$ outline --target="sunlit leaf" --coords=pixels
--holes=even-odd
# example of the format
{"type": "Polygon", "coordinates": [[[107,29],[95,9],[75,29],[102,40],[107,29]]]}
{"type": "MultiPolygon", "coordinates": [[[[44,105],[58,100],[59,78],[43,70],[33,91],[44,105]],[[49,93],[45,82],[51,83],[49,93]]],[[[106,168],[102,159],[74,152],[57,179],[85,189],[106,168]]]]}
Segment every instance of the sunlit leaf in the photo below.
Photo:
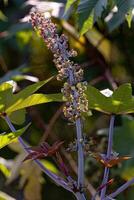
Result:
{"type": "Polygon", "coordinates": [[[10,171],[9,170],[5,165],[1,164],[0,165],[0,171],[7,177],[11,176],[10,175],[10,171]]]}
{"type": "Polygon", "coordinates": [[[131,28],[131,25],[133,17],[133,9],[129,9],[131,10],[126,14],[126,18],[128,25],[129,28],[131,28]]]}
{"type": "Polygon", "coordinates": [[[77,0],[67,0],[67,1],[65,9],[65,13],[70,7],[70,6],[77,0]]]}
{"type": "Polygon", "coordinates": [[[3,133],[5,134],[0,134],[0,149],[4,147],[12,142],[18,137],[24,133],[26,131],[30,124],[27,125],[27,126],[21,129],[16,131],[17,132],[5,133],[7,134],[3,133]]]}
{"type": "Polygon", "coordinates": [[[22,99],[26,98],[31,95],[35,92],[40,88],[51,80],[52,80],[53,77],[52,77],[48,79],[47,80],[38,82],[26,87],[27,88],[25,88],[18,93],[14,95],[14,101],[19,99],[24,98],[22,99]]]}
{"type": "Polygon", "coordinates": [[[59,172],[55,165],[51,162],[47,160],[42,159],[41,161],[42,163],[45,167],[46,168],[52,172],[56,174],[60,173],[59,172]]]}
{"type": "Polygon", "coordinates": [[[134,98],[132,95],[132,89],[131,84],[123,84],[115,90],[111,96],[109,97],[104,96],[100,91],[93,87],[89,85],[88,86],[87,92],[87,96],[89,103],[89,107],[90,109],[94,109],[108,114],[122,114],[133,113],[134,111],[134,98]]]}
{"type": "Polygon", "coordinates": [[[62,103],[63,99],[62,101],[62,95],[60,94],[34,94],[26,98],[22,96],[22,98],[18,99],[15,103],[7,108],[6,113],[11,113],[18,110],[29,107],[35,105],[45,103],[56,101],[60,102],[61,101],[62,103]]]}
{"type": "Polygon", "coordinates": [[[26,114],[25,108],[27,108],[27,107],[39,104],[44,103],[55,101],[63,101],[62,99],[62,95],[60,94],[32,94],[35,92],[41,87],[53,78],[49,78],[48,80],[38,82],[27,87],[18,93],[17,94],[13,94],[13,85],[9,83],[6,82],[1,84],[0,87],[0,111],[1,113],[6,112],[10,118],[12,122],[18,124],[22,124],[25,120],[25,112],[26,114]]]}
{"type": "Polygon", "coordinates": [[[82,35],[87,32],[87,31],[93,27],[94,19],[93,13],[91,13],[91,14],[88,18],[84,23],[81,30],[80,31],[80,35],[82,35]]]}
{"type": "Polygon", "coordinates": [[[10,84],[5,82],[6,83],[1,84],[0,87],[0,112],[4,112],[7,106],[11,103],[13,96],[12,92],[13,88],[14,87],[10,84]]]}

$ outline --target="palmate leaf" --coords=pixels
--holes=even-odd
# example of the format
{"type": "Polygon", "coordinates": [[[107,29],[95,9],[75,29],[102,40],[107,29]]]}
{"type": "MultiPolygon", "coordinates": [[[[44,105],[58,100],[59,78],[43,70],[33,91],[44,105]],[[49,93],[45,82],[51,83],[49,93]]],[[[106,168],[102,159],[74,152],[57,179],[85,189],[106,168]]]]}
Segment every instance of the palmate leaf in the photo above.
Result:
{"type": "Polygon", "coordinates": [[[114,91],[112,95],[109,97],[104,96],[100,91],[93,87],[89,85],[86,93],[89,103],[89,108],[92,109],[109,114],[121,114],[134,113],[134,98],[132,95],[132,91],[131,84],[128,83],[126,84],[121,85],[118,89],[114,91]]]}
{"type": "Polygon", "coordinates": [[[27,108],[27,107],[39,104],[44,103],[55,101],[62,101],[62,95],[60,94],[46,94],[48,95],[42,94],[32,94],[35,92],[41,87],[53,78],[49,78],[48,80],[38,82],[27,87],[18,93],[17,94],[13,94],[12,92],[13,86],[9,83],[6,82],[1,84],[0,87],[0,113],[1,113],[5,112],[10,118],[13,123],[20,124],[24,122],[25,120],[25,115],[26,113],[25,108],[27,108]]]}
{"type": "Polygon", "coordinates": [[[78,11],[77,9],[78,13],[78,23],[81,30],[82,28],[82,27],[86,20],[88,20],[88,19],[92,12],[95,6],[99,0],[80,0],[80,2],[78,6],[78,11]]]}
{"type": "Polygon", "coordinates": [[[134,1],[132,0],[126,0],[128,1],[124,0],[116,0],[117,4],[118,12],[113,15],[113,16],[108,23],[109,32],[110,31],[112,31],[116,28],[125,20],[125,16],[129,11],[129,10],[134,8],[134,1]]]}
{"type": "Polygon", "coordinates": [[[4,134],[0,134],[0,149],[4,147],[12,142],[16,139],[26,131],[30,124],[27,125],[27,126],[23,128],[18,130],[15,132],[8,133],[4,134]]]}
{"type": "MultiPolygon", "coordinates": [[[[113,31],[116,28],[126,19],[127,19],[129,28],[133,17],[131,13],[134,7],[134,1],[132,0],[114,0],[110,1],[106,0],[79,0],[77,11],[78,15],[77,21],[78,19],[78,24],[80,31],[80,33],[81,35],[85,33],[90,29],[92,28],[94,22],[95,22],[101,17],[104,10],[107,9],[108,16],[104,19],[107,23],[109,30],[109,31],[113,31]],[[117,12],[115,12],[114,13],[113,8],[117,7],[117,12]],[[93,19],[91,24],[91,18],[93,19]],[[110,4],[110,8],[109,6],[110,4]],[[92,27],[91,25],[92,23],[92,27]]],[[[70,9],[72,5],[77,1],[74,0],[68,0],[66,5],[65,12],[70,9]]]]}
{"type": "Polygon", "coordinates": [[[107,0],[81,0],[78,6],[78,23],[81,30],[80,33],[81,35],[85,33],[90,29],[93,27],[93,23],[98,19],[99,16],[100,18],[103,11],[105,7],[106,9],[107,4],[107,0]]]}
{"type": "Polygon", "coordinates": [[[33,84],[27,87],[18,93],[17,94],[13,94],[12,89],[13,91],[13,86],[9,83],[6,82],[1,84],[0,87],[0,112],[6,112],[7,108],[14,104],[16,101],[27,98],[28,97],[38,90],[41,87],[53,78],[50,78],[50,79],[33,84]]]}
{"type": "Polygon", "coordinates": [[[6,113],[9,114],[15,111],[25,108],[35,105],[45,103],[56,101],[61,102],[59,101],[63,101],[62,99],[62,95],[60,94],[34,94],[26,98],[17,99],[19,100],[17,101],[12,105],[10,106],[6,109],[6,113]]]}

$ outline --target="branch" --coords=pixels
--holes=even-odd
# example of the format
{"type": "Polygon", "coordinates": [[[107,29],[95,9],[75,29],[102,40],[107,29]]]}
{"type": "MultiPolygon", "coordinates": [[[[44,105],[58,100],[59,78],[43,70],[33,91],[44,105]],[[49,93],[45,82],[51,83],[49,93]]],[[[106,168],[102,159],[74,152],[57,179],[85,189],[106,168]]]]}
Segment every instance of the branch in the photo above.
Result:
{"type": "MultiPolygon", "coordinates": [[[[55,182],[56,182],[57,185],[61,186],[65,189],[71,192],[73,192],[69,187],[67,182],[63,181],[65,180],[61,178],[51,172],[45,168],[43,164],[37,159],[36,159],[34,160],[33,160],[40,168],[43,172],[47,175],[55,182]]],[[[5,120],[12,132],[16,132],[16,130],[12,123],[11,122],[8,116],[4,116],[4,118],[5,120]]],[[[25,143],[21,137],[18,138],[19,142],[24,149],[29,155],[30,151],[28,148],[28,145],[25,143]]]]}
{"type": "MultiPolygon", "coordinates": [[[[106,158],[109,159],[110,159],[112,151],[113,139],[113,133],[114,123],[115,117],[116,116],[112,115],[110,121],[109,134],[108,145],[106,158]]],[[[104,175],[103,178],[102,185],[107,183],[108,182],[109,172],[109,168],[107,167],[105,167],[104,175]]],[[[104,199],[106,192],[107,184],[101,191],[101,200],[104,199]]]]}
{"type": "Polygon", "coordinates": [[[132,178],[132,179],[128,181],[121,186],[114,192],[109,195],[105,198],[102,200],[109,200],[110,198],[114,198],[115,197],[121,193],[131,185],[134,184],[134,178],[132,178]]]}

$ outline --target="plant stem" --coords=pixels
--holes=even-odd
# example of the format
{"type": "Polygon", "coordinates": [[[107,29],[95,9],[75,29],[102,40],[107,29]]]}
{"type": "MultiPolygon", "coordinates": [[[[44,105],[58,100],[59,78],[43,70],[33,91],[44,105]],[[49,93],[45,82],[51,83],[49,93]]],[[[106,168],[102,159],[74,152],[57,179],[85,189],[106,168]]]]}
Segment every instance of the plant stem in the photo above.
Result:
{"type": "MultiPolygon", "coordinates": [[[[77,141],[78,161],[78,176],[77,185],[79,189],[82,189],[84,186],[84,158],[83,143],[82,128],[81,124],[81,120],[82,119],[78,118],[75,123],[76,125],[76,129],[77,141]]],[[[70,85],[73,85],[75,81],[73,80],[75,80],[73,72],[70,69],[69,78],[70,85]]],[[[77,95],[76,92],[74,95],[76,99],[74,99],[74,103],[73,101],[74,107],[76,107],[76,103],[77,95]]]]}
{"type": "Polygon", "coordinates": [[[78,188],[80,188],[84,187],[84,157],[83,146],[83,142],[82,131],[81,122],[80,118],[76,120],[76,124],[77,140],[78,156],[78,188]]]}
{"type": "Polygon", "coordinates": [[[103,199],[105,200],[109,200],[110,198],[114,198],[115,197],[121,193],[126,189],[132,184],[134,184],[134,178],[132,178],[132,179],[128,181],[121,186],[114,192],[109,195],[107,195],[109,196],[103,199]]]}
{"type": "MultiPolygon", "coordinates": [[[[109,132],[108,144],[106,158],[109,159],[110,159],[112,151],[113,139],[113,135],[114,123],[115,117],[113,114],[110,119],[110,123],[109,132]]],[[[109,168],[105,167],[104,174],[103,178],[102,185],[107,183],[108,182],[109,172],[109,168]]],[[[107,186],[105,186],[101,191],[101,200],[103,200],[105,198],[106,190],[107,186]]]]}
{"type": "Polygon", "coordinates": [[[78,200],[86,200],[84,193],[81,193],[79,192],[75,194],[75,195],[77,199],[78,200]]]}
{"type": "MultiPolygon", "coordinates": [[[[40,168],[43,172],[47,175],[55,182],[56,182],[56,184],[61,186],[65,189],[71,192],[73,192],[69,187],[67,183],[68,182],[63,181],[65,180],[59,177],[55,174],[54,174],[44,167],[44,166],[38,159],[34,159],[36,160],[33,160],[40,168]]],[[[8,116],[4,116],[4,118],[5,120],[12,132],[16,132],[16,130],[12,123],[11,122],[8,116]]],[[[30,153],[30,150],[28,149],[28,145],[25,143],[21,137],[18,138],[18,139],[21,145],[28,154],[30,153]]]]}

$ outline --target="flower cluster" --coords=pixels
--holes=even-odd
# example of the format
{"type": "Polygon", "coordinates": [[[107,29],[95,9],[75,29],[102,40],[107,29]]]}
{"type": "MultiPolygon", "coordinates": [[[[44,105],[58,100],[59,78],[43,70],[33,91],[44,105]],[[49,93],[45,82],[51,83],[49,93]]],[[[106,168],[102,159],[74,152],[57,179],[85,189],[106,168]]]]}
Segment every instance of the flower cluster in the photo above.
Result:
{"type": "Polygon", "coordinates": [[[78,119],[76,118],[79,118],[81,114],[81,112],[87,112],[88,110],[88,102],[86,98],[85,92],[86,88],[86,82],[80,82],[75,85],[71,86],[68,82],[66,82],[63,87],[62,92],[67,101],[66,105],[63,110],[65,115],[70,121],[74,121],[78,119]]]}
{"type": "Polygon", "coordinates": [[[66,79],[66,82],[62,91],[67,101],[66,105],[63,110],[65,115],[69,120],[74,122],[77,119],[81,116],[81,113],[89,111],[88,110],[88,102],[85,94],[86,86],[85,82],[82,82],[83,76],[83,71],[79,65],[70,60],[71,57],[73,57],[77,56],[77,52],[73,50],[68,50],[68,39],[63,33],[60,37],[57,33],[57,30],[56,25],[52,23],[51,19],[45,19],[45,18],[41,13],[35,12],[31,14],[31,22],[34,28],[38,30],[41,36],[44,40],[47,46],[52,52],[54,56],[54,60],[53,60],[56,66],[58,71],[57,80],[62,80],[66,79]]]}

